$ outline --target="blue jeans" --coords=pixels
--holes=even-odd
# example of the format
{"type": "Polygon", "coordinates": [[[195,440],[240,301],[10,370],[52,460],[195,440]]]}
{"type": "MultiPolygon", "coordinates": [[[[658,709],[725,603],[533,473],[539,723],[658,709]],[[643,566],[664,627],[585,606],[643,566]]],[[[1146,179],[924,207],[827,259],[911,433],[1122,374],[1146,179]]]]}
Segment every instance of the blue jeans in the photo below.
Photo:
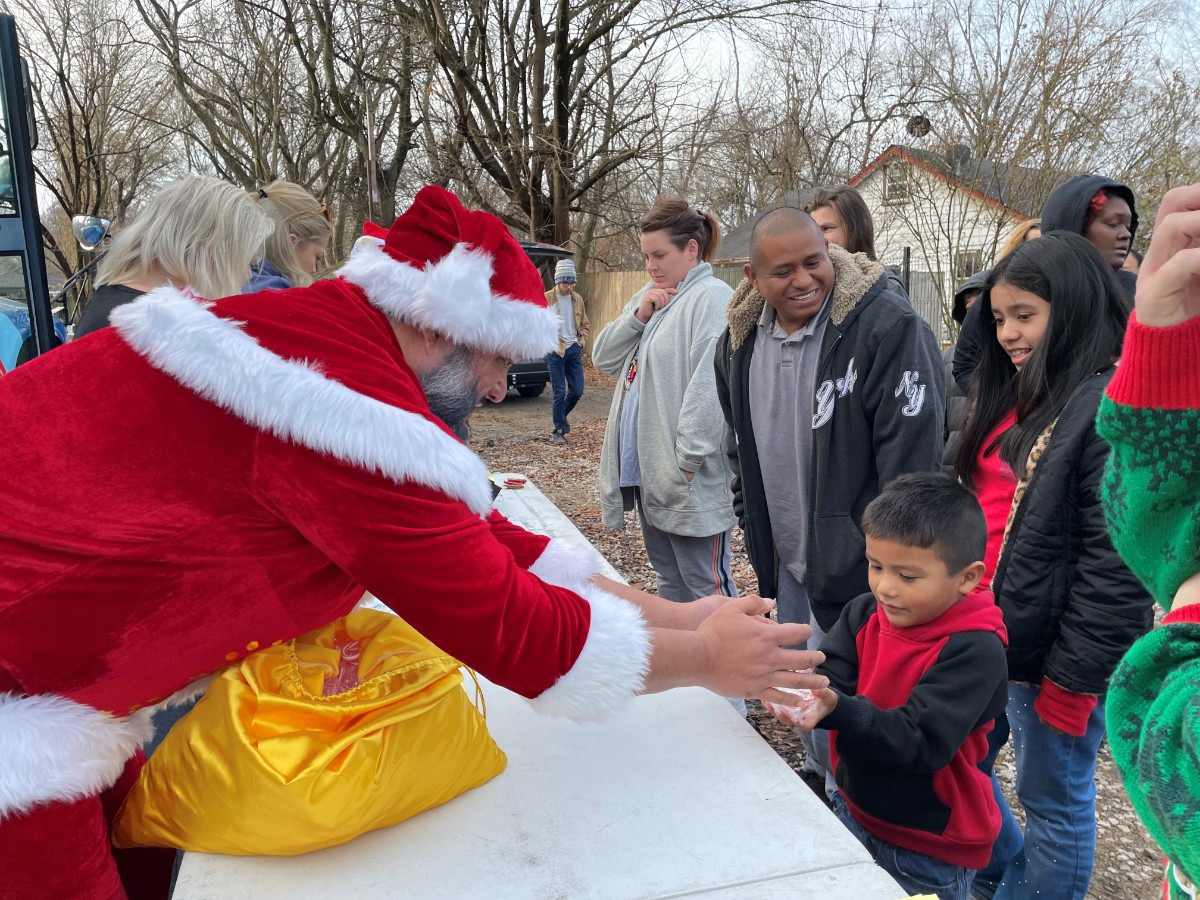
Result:
{"type": "Polygon", "coordinates": [[[584,393],[584,381],[581,345],[574,343],[565,349],[563,356],[551,352],[545,358],[553,394],[552,407],[552,416],[555,430],[568,433],[570,428],[567,418],[584,393]]]}
{"type": "Polygon", "coordinates": [[[1027,814],[1024,836],[1003,799],[993,774],[993,784],[1001,808],[1002,826],[988,869],[980,871],[975,890],[985,896],[993,889],[996,900],[1021,900],[1035,897],[1039,900],[1082,900],[1087,893],[1094,863],[1096,836],[1095,799],[1096,758],[1104,730],[1104,701],[1100,698],[1089,719],[1084,737],[1057,734],[1041,721],[1032,707],[1040,687],[1010,682],[1007,715],[1012,731],[1017,773],[1017,796],[1027,814]]]}
{"type": "Polygon", "coordinates": [[[887,872],[910,895],[935,894],[942,900],[970,900],[973,870],[926,855],[895,846],[873,835],[859,824],[848,812],[840,792],[833,800],[834,812],[850,832],[863,844],[877,864],[887,872]]]}

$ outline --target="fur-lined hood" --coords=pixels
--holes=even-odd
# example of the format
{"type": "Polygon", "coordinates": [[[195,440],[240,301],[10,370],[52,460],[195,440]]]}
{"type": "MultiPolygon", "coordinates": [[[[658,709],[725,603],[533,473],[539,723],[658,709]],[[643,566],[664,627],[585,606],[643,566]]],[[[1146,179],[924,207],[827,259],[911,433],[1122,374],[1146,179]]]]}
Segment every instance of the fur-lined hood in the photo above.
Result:
{"type": "MultiPolygon", "coordinates": [[[[827,250],[835,272],[830,321],[839,328],[852,310],[886,271],[884,266],[861,253],[851,254],[836,245],[830,245],[827,250]]],[[[737,350],[756,326],[765,305],[765,297],[753,287],[748,278],[744,278],[735,291],[726,311],[732,349],[737,350]]]]}

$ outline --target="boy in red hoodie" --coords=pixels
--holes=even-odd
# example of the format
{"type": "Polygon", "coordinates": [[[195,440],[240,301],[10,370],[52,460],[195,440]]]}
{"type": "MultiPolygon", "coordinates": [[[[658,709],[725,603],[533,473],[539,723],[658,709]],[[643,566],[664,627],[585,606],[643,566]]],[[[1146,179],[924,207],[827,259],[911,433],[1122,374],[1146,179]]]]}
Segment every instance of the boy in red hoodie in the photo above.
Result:
{"type": "Polygon", "coordinates": [[[989,776],[980,768],[993,720],[1004,711],[1007,698],[1006,631],[991,593],[980,589],[987,533],[985,518],[975,497],[950,476],[922,472],[891,481],[865,511],[862,520],[871,591],[849,603],[821,646],[827,660],[818,670],[830,678],[830,687],[820,691],[799,725],[808,730],[818,723],[830,730],[831,760],[839,790],[834,811],[877,860],[909,893],[967,900],[974,871],[986,865],[1001,823],[989,776]]]}

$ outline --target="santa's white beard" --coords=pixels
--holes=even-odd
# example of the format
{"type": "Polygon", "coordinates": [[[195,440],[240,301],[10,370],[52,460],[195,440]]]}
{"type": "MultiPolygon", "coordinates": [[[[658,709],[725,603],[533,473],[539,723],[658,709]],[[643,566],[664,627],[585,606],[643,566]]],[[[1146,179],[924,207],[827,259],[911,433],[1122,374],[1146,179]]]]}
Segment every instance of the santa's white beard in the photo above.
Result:
{"type": "Polygon", "coordinates": [[[475,380],[472,368],[472,353],[468,348],[458,347],[442,365],[432,372],[419,378],[431,411],[441,420],[462,440],[467,441],[469,434],[468,420],[479,399],[475,396],[475,380]]]}

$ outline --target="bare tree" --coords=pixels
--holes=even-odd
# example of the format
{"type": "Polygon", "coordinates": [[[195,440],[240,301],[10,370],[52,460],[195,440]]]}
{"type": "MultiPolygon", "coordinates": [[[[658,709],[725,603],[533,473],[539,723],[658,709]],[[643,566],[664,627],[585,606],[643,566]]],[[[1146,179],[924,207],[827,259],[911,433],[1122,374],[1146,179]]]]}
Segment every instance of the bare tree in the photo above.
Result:
{"type": "MultiPolygon", "coordinates": [[[[571,214],[583,211],[594,188],[649,151],[655,140],[649,135],[654,91],[665,87],[652,76],[663,73],[662,62],[682,52],[682,39],[695,28],[736,21],[743,27],[774,17],[798,15],[817,4],[726,0],[599,0],[528,3],[505,0],[463,0],[450,4],[424,1],[403,5],[415,28],[421,28],[444,77],[438,86],[446,108],[445,132],[469,157],[469,162],[445,174],[471,192],[476,170],[501,190],[508,203],[491,208],[513,226],[539,239],[565,244],[572,236],[571,214]]],[[[480,191],[478,201],[488,204],[487,191],[480,191]]]]}
{"type": "Polygon", "coordinates": [[[418,124],[412,116],[412,82],[415,63],[412,31],[401,27],[389,4],[315,0],[234,0],[135,0],[175,88],[191,119],[185,133],[190,152],[207,160],[217,173],[250,189],[281,177],[304,185],[335,207],[335,246],[344,247],[356,236],[357,224],[368,217],[367,168],[369,143],[378,150],[371,162],[379,189],[373,213],[385,222],[395,217],[398,188],[418,124]],[[367,139],[367,106],[371,107],[376,132],[367,139]]]}
{"type": "MultiPolygon", "coordinates": [[[[9,6],[21,26],[25,54],[30,62],[31,91],[41,140],[35,159],[37,182],[55,202],[43,221],[43,239],[49,259],[68,277],[88,260],[82,259],[69,226],[71,216],[79,214],[101,215],[120,221],[177,168],[179,157],[171,130],[159,121],[168,105],[169,86],[145,76],[146,55],[123,18],[123,6],[115,0],[17,0],[9,6]]],[[[66,300],[68,321],[77,320],[88,286],[84,285],[66,300]]]]}

